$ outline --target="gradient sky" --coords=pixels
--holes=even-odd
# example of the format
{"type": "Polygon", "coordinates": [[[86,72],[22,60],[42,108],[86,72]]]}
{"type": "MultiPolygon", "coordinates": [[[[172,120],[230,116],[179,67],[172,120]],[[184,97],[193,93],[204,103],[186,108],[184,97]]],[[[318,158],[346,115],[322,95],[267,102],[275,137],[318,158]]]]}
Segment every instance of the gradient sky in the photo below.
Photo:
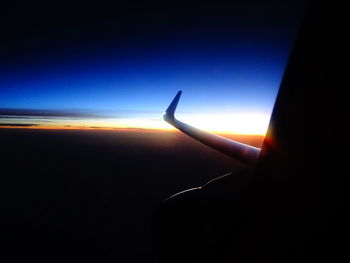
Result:
{"type": "Polygon", "coordinates": [[[102,2],[91,4],[80,2],[68,5],[51,2],[47,4],[32,4],[9,7],[1,14],[2,24],[7,26],[1,31],[0,90],[0,126],[64,127],[121,127],[144,128],[171,128],[162,119],[162,114],[178,90],[184,90],[178,109],[178,118],[200,128],[222,132],[263,134],[266,130],[276,95],[304,9],[304,1],[233,1],[229,4],[205,2],[180,7],[139,1],[129,1],[107,5],[102,2]]]}

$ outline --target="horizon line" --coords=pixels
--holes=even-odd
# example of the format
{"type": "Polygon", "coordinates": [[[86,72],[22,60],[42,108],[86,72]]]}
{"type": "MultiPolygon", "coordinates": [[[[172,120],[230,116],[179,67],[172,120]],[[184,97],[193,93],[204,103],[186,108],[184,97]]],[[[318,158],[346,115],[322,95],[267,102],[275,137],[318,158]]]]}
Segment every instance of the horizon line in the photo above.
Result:
{"type": "MultiPolygon", "coordinates": [[[[29,130],[27,129],[34,130],[77,130],[81,131],[84,130],[107,131],[133,131],[156,132],[177,132],[182,133],[174,128],[153,128],[131,127],[109,127],[87,126],[75,126],[71,125],[61,126],[49,126],[39,125],[35,124],[26,126],[14,125],[8,124],[10,125],[6,125],[2,124],[4,125],[0,125],[0,129],[24,129],[29,130]]],[[[258,136],[265,137],[267,134],[251,133],[236,133],[228,131],[221,131],[209,130],[207,131],[216,134],[226,135],[249,136],[258,136]]]]}

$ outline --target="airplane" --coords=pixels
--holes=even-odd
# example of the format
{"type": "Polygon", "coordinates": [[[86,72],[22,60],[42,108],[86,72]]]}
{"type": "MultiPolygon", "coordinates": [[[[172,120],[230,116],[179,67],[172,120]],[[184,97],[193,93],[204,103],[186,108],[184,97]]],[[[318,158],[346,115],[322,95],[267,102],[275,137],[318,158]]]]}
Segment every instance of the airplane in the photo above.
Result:
{"type": "Polygon", "coordinates": [[[166,199],[155,216],[153,226],[156,248],[158,252],[158,262],[315,262],[319,261],[340,262],[349,258],[347,244],[342,241],[348,238],[347,230],[349,221],[345,199],[347,162],[346,129],[347,115],[341,98],[347,98],[345,82],[346,73],[342,61],[346,62],[344,55],[347,49],[344,44],[345,30],[346,8],[336,1],[326,3],[319,1],[310,1],[281,83],[266,137],[261,150],[200,130],[178,120],[174,116],[181,94],[180,90],[164,114],[164,119],[179,130],[210,147],[245,163],[247,168],[237,173],[223,176],[213,180],[204,185],[178,193],[166,199]]]}
{"type": "Polygon", "coordinates": [[[231,157],[241,161],[248,164],[253,163],[256,161],[260,153],[260,149],[241,143],[226,138],[218,135],[212,134],[189,125],[176,119],[175,117],[175,113],[182,91],[179,91],[163,115],[163,119],[184,133],[207,145],[208,146],[217,150],[231,157]]]}

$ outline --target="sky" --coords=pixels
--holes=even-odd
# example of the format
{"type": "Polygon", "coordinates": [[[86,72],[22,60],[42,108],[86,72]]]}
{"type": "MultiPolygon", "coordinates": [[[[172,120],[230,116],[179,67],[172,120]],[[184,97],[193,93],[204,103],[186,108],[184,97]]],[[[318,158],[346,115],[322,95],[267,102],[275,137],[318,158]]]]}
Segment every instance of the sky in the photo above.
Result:
{"type": "Polygon", "coordinates": [[[0,127],[63,128],[133,128],[171,129],[161,116],[179,89],[183,94],[178,106],[177,117],[192,125],[209,131],[245,134],[265,134],[278,89],[305,7],[304,1],[233,1],[226,3],[203,1],[199,4],[189,1],[185,6],[137,1],[124,1],[106,4],[102,1],[92,4],[77,1],[66,5],[62,2],[14,4],[3,9],[0,22],[6,26],[1,29],[0,60],[0,127]]]}

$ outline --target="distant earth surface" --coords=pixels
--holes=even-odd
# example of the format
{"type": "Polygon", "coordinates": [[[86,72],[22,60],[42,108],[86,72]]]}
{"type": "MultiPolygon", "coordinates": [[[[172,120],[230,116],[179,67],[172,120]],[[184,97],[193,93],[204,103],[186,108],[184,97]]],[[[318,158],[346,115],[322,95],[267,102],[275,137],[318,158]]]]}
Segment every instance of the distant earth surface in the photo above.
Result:
{"type": "MultiPolygon", "coordinates": [[[[211,149],[178,132],[172,131],[127,130],[117,131],[85,130],[58,130],[0,129],[1,161],[1,178],[0,187],[2,216],[1,221],[1,236],[4,254],[11,257],[13,262],[20,260],[45,262],[152,262],[153,258],[151,233],[150,229],[153,215],[164,199],[180,191],[201,185],[214,178],[245,167],[241,164],[211,149]]],[[[228,137],[257,147],[261,146],[263,136],[229,135],[228,137]]]]}

